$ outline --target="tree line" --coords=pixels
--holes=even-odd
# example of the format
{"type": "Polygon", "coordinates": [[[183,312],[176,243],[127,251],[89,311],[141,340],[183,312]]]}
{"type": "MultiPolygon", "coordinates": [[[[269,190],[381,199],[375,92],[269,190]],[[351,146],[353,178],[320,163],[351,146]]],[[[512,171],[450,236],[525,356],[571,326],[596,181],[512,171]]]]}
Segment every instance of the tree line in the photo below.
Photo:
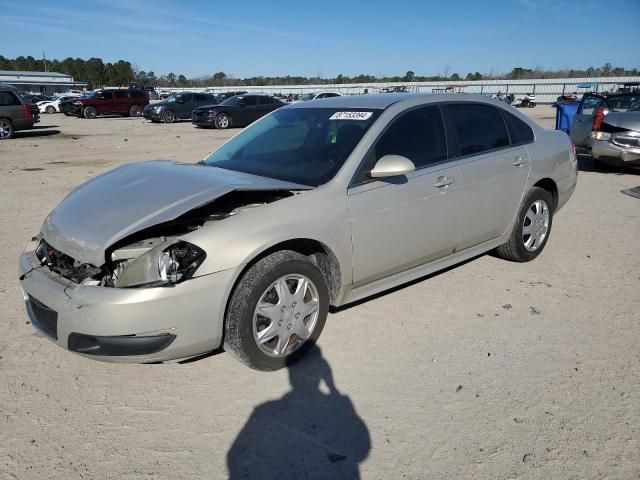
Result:
{"type": "Polygon", "coordinates": [[[112,63],[105,63],[101,58],[93,57],[87,60],[69,57],[63,60],[45,60],[22,56],[12,59],[0,55],[0,70],[29,71],[49,71],[72,75],[76,81],[87,82],[89,89],[111,86],[127,86],[132,82],[161,87],[195,87],[240,86],[303,85],[333,84],[446,81],[469,81],[507,79],[535,79],[613,77],[636,76],[640,74],[638,68],[628,69],[607,63],[600,67],[589,67],[585,69],[572,69],[546,70],[539,65],[532,69],[521,67],[514,67],[509,73],[490,73],[469,72],[465,75],[450,71],[450,67],[446,64],[439,75],[421,76],[412,71],[408,71],[403,75],[381,77],[364,74],[349,76],[340,74],[333,78],[296,76],[256,76],[239,78],[221,71],[208,75],[191,78],[171,72],[163,75],[157,75],[152,71],[147,72],[136,68],[130,62],[122,60],[112,63]]]}

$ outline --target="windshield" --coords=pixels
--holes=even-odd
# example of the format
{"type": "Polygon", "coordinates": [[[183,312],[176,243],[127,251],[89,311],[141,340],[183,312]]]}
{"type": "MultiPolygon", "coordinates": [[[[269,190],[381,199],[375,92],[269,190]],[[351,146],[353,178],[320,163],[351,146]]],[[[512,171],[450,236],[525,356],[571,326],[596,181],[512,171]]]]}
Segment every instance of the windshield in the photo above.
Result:
{"type": "Polygon", "coordinates": [[[93,92],[88,96],[91,98],[96,97],[100,97],[102,95],[103,91],[102,90],[98,90],[93,92]]]}
{"type": "Polygon", "coordinates": [[[299,100],[301,101],[305,101],[312,100],[315,96],[315,94],[311,93],[307,94],[305,94],[300,97],[299,100]]]}
{"type": "Polygon", "coordinates": [[[629,108],[627,111],[640,111],[640,98],[638,98],[629,108]]]}
{"type": "Polygon", "coordinates": [[[333,178],[364,135],[380,114],[381,110],[310,108],[287,108],[277,110],[250,126],[223,145],[203,161],[207,165],[312,186],[324,184],[333,178]]]}
{"type": "Polygon", "coordinates": [[[640,100],[640,94],[628,94],[624,95],[614,96],[607,99],[607,103],[611,111],[618,112],[624,112],[632,109],[635,104],[640,100]]]}

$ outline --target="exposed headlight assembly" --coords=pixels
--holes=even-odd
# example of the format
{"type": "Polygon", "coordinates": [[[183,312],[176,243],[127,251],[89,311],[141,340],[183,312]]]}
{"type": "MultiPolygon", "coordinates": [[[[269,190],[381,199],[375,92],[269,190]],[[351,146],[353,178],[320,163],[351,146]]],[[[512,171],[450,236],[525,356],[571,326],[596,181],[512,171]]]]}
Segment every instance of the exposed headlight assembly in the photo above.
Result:
{"type": "Polygon", "coordinates": [[[148,287],[173,285],[191,278],[206,257],[206,253],[198,247],[185,241],[179,241],[169,246],[155,248],[134,259],[122,269],[115,282],[115,286],[120,288],[133,287],[148,287]]]}
{"type": "Polygon", "coordinates": [[[596,140],[608,141],[611,138],[611,134],[606,132],[599,131],[596,131],[592,132],[591,137],[596,140]]]}

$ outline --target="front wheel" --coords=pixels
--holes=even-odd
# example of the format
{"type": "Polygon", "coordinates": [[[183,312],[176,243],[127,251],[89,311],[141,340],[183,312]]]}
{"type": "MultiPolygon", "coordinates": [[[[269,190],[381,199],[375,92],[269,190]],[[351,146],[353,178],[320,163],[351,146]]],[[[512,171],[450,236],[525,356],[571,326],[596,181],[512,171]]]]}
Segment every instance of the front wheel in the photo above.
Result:
{"type": "Polygon", "coordinates": [[[215,120],[215,124],[216,128],[221,129],[226,129],[230,127],[231,125],[231,121],[230,117],[226,114],[223,113],[216,116],[215,120]]]}
{"type": "Polygon", "coordinates": [[[548,191],[538,187],[533,187],[525,196],[521,205],[516,222],[508,242],[496,249],[496,253],[499,257],[516,262],[527,262],[536,258],[543,250],[547,242],[551,230],[553,217],[554,199],[548,191]]]}
{"type": "Polygon", "coordinates": [[[176,117],[175,113],[171,110],[167,110],[163,112],[162,119],[164,123],[171,123],[175,122],[176,118],[176,117]]]}
{"type": "Polygon", "coordinates": [[[85,108],[83,114],[86,119],[95,119],[97,116],[97,109],[94,107],[89,106],[85,108]]]}
{"type": "Polygon", "coordinates": [[[129,112],[129,116],[134,117],[140,117],[142,114],[142,108],[138,105],[132,105],[130,108],[129,112]]]}
{"type": "Polygon", "coordinates": [[[45,110],[47,112],[45,113],[52,114],[56,112],[56,111],[55,107],[51,106],[47,106],[45,110]]]}
{"type": "Polygon", "coordinates": [[[325,324],[329,303],[328,290],[321,271],[308,257],[294,251],[279,251],[265,257],[257,262],[242,276],[231,297],[225,318],[224,339],[224,348],[244,364],[256,370],[271,371],[287,366],[305,353],[317,340],[325,324]]]}

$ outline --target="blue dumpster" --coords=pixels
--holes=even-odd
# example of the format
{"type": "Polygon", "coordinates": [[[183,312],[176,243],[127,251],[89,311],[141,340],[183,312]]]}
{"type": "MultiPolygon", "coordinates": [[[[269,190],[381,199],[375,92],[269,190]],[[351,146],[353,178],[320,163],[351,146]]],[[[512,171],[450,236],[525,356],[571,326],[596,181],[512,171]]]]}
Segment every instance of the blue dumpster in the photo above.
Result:
{"type": "Polygon", "coordinates": [[[573,119],[575,116],[580,102],[574,102],[569,101],[565,102],[558,102],[552,105],[556,108],[556,118],[555,129],[565,131],[566,133],[570,133],[570,130],[573,119]]]}

